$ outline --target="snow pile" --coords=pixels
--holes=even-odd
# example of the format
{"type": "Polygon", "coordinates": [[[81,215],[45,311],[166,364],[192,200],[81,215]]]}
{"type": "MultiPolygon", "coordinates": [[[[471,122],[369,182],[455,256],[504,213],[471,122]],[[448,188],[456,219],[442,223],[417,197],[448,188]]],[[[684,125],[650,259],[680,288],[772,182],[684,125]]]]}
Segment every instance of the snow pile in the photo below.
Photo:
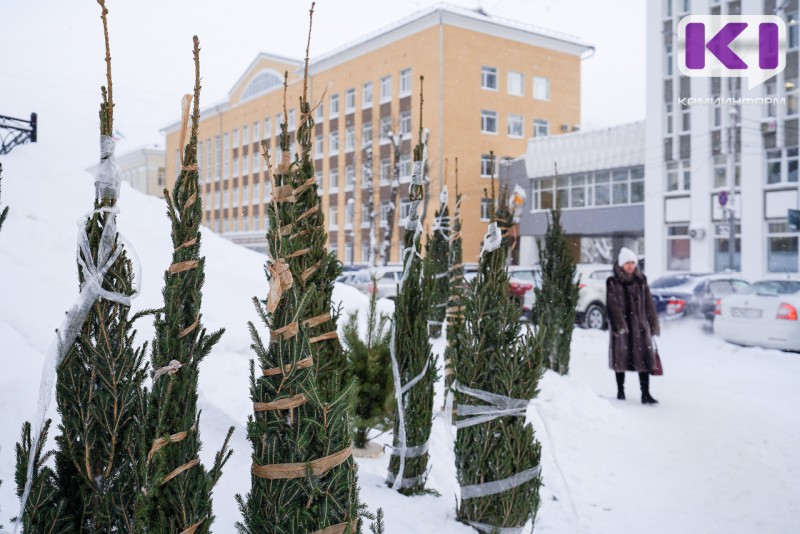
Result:
{"type": "MultiPolygon", "coordinates": [[[[634,533],[715,532],[724,533],[797,532],[800,513],[800,429],[796,412],[800,402],[800,356],[771,350],[738,348],[714,338],[693,320],[666,323],[660,346],[666,374],[651,381],[652,394],[662,402],[653,408],[639,404],[637,376],[627,375],[627,402],[616,401],[613,375],[607,368],[607,332],[575,330],[570,375],[545,374],[539,396],[527,410],[542,444],[544,485],[536,532],[634,533]]],[[[78,289],[75,261],[76,221],[92,207],[93,181],[74,161],[58,161],[57,166],[46,164],[37,145],[20,147],[4,160],[3,200],[12,209],[0,236],[0,477],[0,522],[8,527],[18,508],[13,479],[13,449],[23,421],[34,417],[43,355],[78,289]]],[[[208,329],[227,328],[221,342],[203,364],[200,377],[202,460],[209,463],[230,424],[236,427],[232,444],[235,452],[215,492],[215,533],[231,533],[239,514],[232,495],[249,490],[250,447],[243,428],[252,409],[248,389],[249,336],[246,322],[257,319],[250,299],[267,295],[267,286],[263,271],[264,257],[203,232],[203,253],[207,259],[202,321],[208,329]]],[[[403,497],[384,486],[389,455],[358,461],[362,498],[372,511],[383,506],[389,533],[473,533],[454,519],[457,490],[452,445],[453,433],[440,410],[443,403],[441,381],[437,386],[429,484],[440,496],[403,497]]],[[[142,295],[134,301],[134,310],[160,306],[164,272],[172,253],[164,201],[142,195],[123,185],[118,229],[135,249],[143,266],[142,295]]],[[[363,327],[368,298],[348,286],[337,285],[334,297],[348,311],[358,309],[363,327]]],[[[153,336],[151,320],[139,322],[139,342],[153,336]]],[[[444,340],[433,341],[441,367],[444,340]]],[[[381,302],[381,309],[391,313],[391,303],[381,302]]],[[[390,433],[376,441],[391,444],[390,433]]]]}

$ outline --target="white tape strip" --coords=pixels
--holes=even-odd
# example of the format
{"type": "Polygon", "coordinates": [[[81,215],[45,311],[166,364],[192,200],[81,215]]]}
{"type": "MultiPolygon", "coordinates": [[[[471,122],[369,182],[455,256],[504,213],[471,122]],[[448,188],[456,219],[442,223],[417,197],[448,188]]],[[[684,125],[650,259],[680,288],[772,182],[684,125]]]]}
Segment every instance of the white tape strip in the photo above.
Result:
{"type": "Polygon", "coordinates": [[[466,486],[461,486],[461,499],[465,500],[475,498],[498,494],[522,485],[538,477],[541,469],[539,464],[534,467],[516,474],[504,479],[466,486]]]}

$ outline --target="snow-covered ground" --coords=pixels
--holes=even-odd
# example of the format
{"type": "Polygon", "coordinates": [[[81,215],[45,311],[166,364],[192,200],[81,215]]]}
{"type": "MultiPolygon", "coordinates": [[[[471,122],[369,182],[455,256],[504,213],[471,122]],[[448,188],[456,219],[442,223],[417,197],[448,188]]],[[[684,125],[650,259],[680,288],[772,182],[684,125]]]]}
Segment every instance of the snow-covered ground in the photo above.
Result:
{"type": "MultiPolygon", "coordinates": [[[[528,412],[543,446],[542,504],[536,527],[537,532],[647,533],[779,533],[800,532],[800,392],[800,355],[733,346],[716,339],[694,321],[665,324],[660,347],[666,375],[651,379],[651,391],[661,404],[647,408],[639,403],[636,375],[628,374],[627,401],[616,401],[614,377],[607,367],[607,336],[604,332],[575,330],[570,376],[547,373],[528,412]]],[[[21,147],[4,159],[3,202],[12,208],[0,236],[0,478],[0,523],[7,525],[17,510],[13,479],[13,450],[22,422],[35,416],[43,356],[64,313],[78,293],[74,248],[78,218],[92,207],[93,180],[77,167],[47,158],[34,145],[21,147]]],[[[208,329],[227,328],[221,342],[203,364],[200,381],[202,459],[209,463],[230,424],[236,427],[232,447],[236,450],[215,492],[215,533],[231,533],[239,514],[232,496],[248,491],[250,447],[243,426],[251,409],[247,383],[250,354],[247,321],[256,319],[250,298],[267,294],[262,257],[204,231],[203,252],[207,258],[203,321],[208,329]]],[[[442,404],[440,383],[432,441],[429,486],[442,495],[405,498],[383,485],[389,456],[358,460],[361,495],[371,510],[384,508],[388,533],[466,533],[474,531],[454,521],[454,506],[458,492],[453,461],[452,431],[438,409],[442,404]]],[[[135,301],[134,309],[160,306],[163,271],[168,266],[171,251],[164,201],[142,195],[125,186],[121,193],[119,229],[136,250],[143,267],[142,295],[135,301]]],[[[335,298],[350,310],[367,308],[367,298],[347,286],[337,286],[335,298]]],[[[153,326],[145,319],[138,325],[140,342],[151,337],[153,326]]],[[[434,349],[441,355],[443,340],[434,340],[434,349]]],[[[386,434],[378,441],[391,442],[386,434]]]]}

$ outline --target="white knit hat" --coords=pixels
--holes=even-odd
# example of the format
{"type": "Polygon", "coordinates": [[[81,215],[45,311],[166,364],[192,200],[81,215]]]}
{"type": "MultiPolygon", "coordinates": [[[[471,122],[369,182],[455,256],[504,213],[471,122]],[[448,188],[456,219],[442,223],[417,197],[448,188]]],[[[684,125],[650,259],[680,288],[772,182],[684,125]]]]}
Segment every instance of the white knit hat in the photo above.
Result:
{"type": "Polygon", "coordinates": [[[632,262],[637,263],[638,259],[636,254],[628,248],[624,247],[620,251],[618,257],[618,264],[621,268],[625,263],[632,262]]]}

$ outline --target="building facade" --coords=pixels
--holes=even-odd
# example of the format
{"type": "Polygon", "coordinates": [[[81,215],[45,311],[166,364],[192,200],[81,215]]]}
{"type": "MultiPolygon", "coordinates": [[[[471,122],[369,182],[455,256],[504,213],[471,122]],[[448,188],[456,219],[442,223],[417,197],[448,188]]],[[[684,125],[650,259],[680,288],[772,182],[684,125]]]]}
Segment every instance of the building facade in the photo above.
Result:
{"type": "MultiPolygon", "coordinates": [[[[165,149],[157,147],[144,147],[115,156],[120,169],[120,175],[123,180],[128,182],[136,190],[151,196],[163,197],[163,191],[166,186],[166,166],[165,149]]],[[[86,169],[92,174],[96,173],[97,165],[86,169]]]]}
{"type": "MultiPolygon", "coordinates": [[[[479,217],[482,195],[491,175],[490,150],[500,157],[523,153],[528,138],[570,131],[580,123],[580,56],[592,48],[575,38],[449,6],[433,6],[309,63],[309,97],[315,107],[314,158],[331,247],[344,263],[366,263],[369,253],[369,212],[374,209],[381,227],[375,232],[380,242],[386,220],[385,201],[390,198],[393,149],[388,132],[400,136],[400,192],[389,261],[398,262],[401,227],[408,212],[406,184],[410,183],[412,150],[420,123],[420,76],[424,76],[423,126],[431,131],[428,140],[428,174],[430,181],[426,224],[430,222],[437,197],[446,180],[453,185],[456,157],[458,161],[460,191],[463,195],[465,260],[477,258],[485,226],[479,217]],[[369,206],[364,182],[367,147],[372,148],[373,206],[369,206]]],[[[270,192],[259,144],[265,138],[274,164],[280,156],[276,143],[280,125],[285,119],[292,134],[300,121],[296,104],[303,91],[302,62],[262,52],[234,85],[225,103],[203,109],[199,131],[200,171],[204,186],[205,223],[213,230],[257,250],[266,250],[264,208],[270,192]],[[283,72],[287,73],[287,117],[283,117],[283,72]]],[[[179,123],[165,127],[169,181],[177,175],[179,123]]]]}
{"type": "Polygon", "coordinates": [[[771,273],[798,272],[798,236],[788,225],[787,210],[798,208],[798,44],[798,0],[661,0],[648,3],[647,26],[647,90],[646,156],[645,248],[649,272],[658,274],[669,271],[714,272],[732,268],[751,279],[771,273]],[[679,73],[676,29],[681,17],[688,15],[778,15],[786,20],[788,44],[785,70],[750,91],[742,78],[715,78],[685,77],[679,73]],[[730,251],[728,210],[733,211],[733,247],[730,251]]]}
{"type": "Polygon", "coordinates": [[[625,246],[641,254],[644,250],[645,148],[643,121],[594,131],[581,131],[553,137],[530,139],[525,155],[511,163],[511,179],[526,191],[526,199],[519,222],[519,262],[524,265],[531,265],[538,262],[537,240],[543,239],[549,222],[551,208],[561,207],[561,221],[576,262],[588,262],[611,263],[621,247],[625,246]]]}

